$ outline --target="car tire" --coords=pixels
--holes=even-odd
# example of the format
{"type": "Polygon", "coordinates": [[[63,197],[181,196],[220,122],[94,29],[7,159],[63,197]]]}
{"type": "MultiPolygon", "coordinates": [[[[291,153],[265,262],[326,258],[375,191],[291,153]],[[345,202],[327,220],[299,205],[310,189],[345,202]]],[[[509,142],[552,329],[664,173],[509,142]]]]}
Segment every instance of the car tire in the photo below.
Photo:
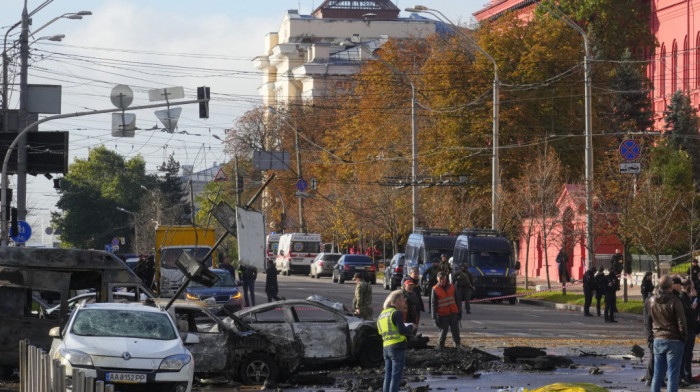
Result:
{"type": "Polygon", "coordinates": [[[377,284],[376,277],[373,279],[372,279],[371,283],[372,285],[376,285],[377,284]]]}
{"type": "Polygon", "coordinates": [[[392,283],[391,284],[390,290],[393,291],[397,289],[397,285],[396,285],[392,283]]]}
{"type": "Polygon", "coordinates": [[[253,354],[242,361],[239,371],[241,382],[246,385],[262,385],[267,381],[275,381],[279,371],[276,363],[269,356],[261,354],[253,354]]]}
{"type": "Polygon", "coordinates": [[[384,290],[389,290],[390,288],[386,279],[386,274],[385,277],[383,280],[383,286],[384,290]]]}
{"type": "Polygon", "coordinates": [[[335,283],[336,281],[335,272],[332,272],[331,279],[332,283],[335,283]]]}
{"type": "Polygon", "coordinates": [[[517,300],[517,298],[515,297],[511,297],[513,298],[509,298],[509,304],[513,305],[516,304],[517,300]]]}
{"type": "Polygon", "coordinates": [[[358,363],[364,368],[377,368],[381,366],[384,361],[383,356],[383,345],[382,340],[379,336],[370,338],[363,344],[361,349],[358,351],[357,358],[358,363]]]}
{"type": "Polygon", "coordinates": [[[344,284],[345,279],[344,279],[342,275],[339,275],[338,279],[338,283],[340,284],[344,284]]]}

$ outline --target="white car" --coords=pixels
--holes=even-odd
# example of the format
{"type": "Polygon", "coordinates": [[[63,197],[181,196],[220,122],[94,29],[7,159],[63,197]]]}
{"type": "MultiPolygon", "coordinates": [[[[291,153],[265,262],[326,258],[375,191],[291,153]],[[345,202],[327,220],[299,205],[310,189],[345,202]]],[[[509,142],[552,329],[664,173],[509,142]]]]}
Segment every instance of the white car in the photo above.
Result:
{"type": "MultiPolygon", "coordinates": [[[[72,389],[73,371],[80,370],[88,377],[93,377],[108,384],[114,384],[117,390],[124,391],[135,388],[141,390],[158,390],[178,392],[191,392],[194,370],[193,357],[183,342],[176,325],[168,312],[156,306],[149,306],[138,303],[104,303],[82,304],[75,308],[64,328],[54,327],[49,334],[54,338],[50,352],[51,358],[59,360],[66,368],[66,385],[72,389]]],[[[198,343],[199,339],[194,335],[188,334],[184,341],[189,344],[198,343]]]]}

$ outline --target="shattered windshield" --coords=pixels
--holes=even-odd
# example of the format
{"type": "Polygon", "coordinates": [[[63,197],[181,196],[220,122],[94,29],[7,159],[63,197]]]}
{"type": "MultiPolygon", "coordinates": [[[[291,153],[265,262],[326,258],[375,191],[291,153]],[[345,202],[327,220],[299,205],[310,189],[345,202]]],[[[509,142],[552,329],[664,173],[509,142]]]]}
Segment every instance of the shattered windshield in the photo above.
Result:
{"type": "Polygon", "coordinates": [[[73,334],[84,336],[117,337],[125,337],[161,340],[171,340],[176,339],[177,335],[167,314],[162,313],[108,309],[83,309],[77,314],[71,330],[73,334]]]}

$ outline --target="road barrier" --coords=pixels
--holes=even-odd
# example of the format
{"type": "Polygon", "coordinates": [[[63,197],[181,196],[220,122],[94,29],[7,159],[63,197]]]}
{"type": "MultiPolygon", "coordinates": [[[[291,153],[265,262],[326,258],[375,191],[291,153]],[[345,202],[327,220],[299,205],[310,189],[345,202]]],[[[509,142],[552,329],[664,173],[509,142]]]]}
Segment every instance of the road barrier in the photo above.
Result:
{"type": "MultiPolygon", "coordinates": [[[[29,340],[24,339],[19,342],[19,353],[20,359],[19,363],[20,375],[20,392],[66,392],[66,381],[65,366],[60,364],[58,359],[51,359],[46,351],[29,344],[29,340]]],[[[72,392],[114,392],[114,385],[110,384],[105,384],[104,381],[95,380],[94,377],[86,377],[84,372],[78,370],[74,370],[72,378],[72,392]]]]}

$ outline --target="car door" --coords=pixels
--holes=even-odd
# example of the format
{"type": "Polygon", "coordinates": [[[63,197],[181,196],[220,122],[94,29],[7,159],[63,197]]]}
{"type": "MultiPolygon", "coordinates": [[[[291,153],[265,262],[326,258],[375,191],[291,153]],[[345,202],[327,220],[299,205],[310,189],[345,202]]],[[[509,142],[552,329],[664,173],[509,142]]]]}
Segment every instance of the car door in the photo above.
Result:
{"type": "Polygon", "coordinates": [[[295,336],[303,344],[304,358],[308,360],[331,360],[348,358],[351,352],[350,347],[351,343],[348,324],[345,318],[327,309],[311,304],[295,304],[290,307],[290,313],[294,319],[292,326],[295,336]]]}
{"type": "Polygon", "coordinates": [[[228,333],[224,326],[220,324],[216,317],[208,313],[201,309],[186,307],[179,307],[175,306],[174,309],[176,322],[180,333],[195,334],[199,339],[199,343],[186,345],[188,349],[194,357],[195,367],[195,373],[217,373],[225,370],[228,357],[228,333]]]}

